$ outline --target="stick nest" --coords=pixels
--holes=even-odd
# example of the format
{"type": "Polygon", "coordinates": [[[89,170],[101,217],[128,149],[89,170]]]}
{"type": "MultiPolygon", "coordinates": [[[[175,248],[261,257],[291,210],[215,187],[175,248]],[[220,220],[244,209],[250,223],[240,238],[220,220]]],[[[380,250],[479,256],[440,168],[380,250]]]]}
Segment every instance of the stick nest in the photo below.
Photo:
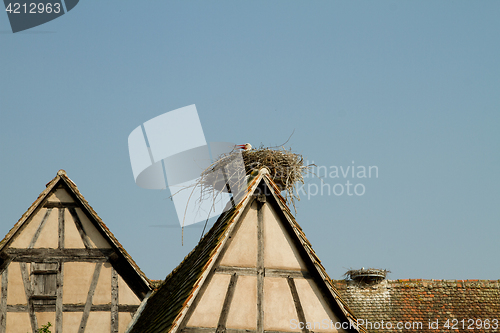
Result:
{"type": "Polygon", "coordinates": [[[357,270],[353,269],[348,270],[344,275],[347,278],[358,281],[363,282],[367,282],[367,283],[371,282],[378,281],[385,279],[387,275],[391,271],[384,269],[366,268],[358,269],[357,270]]]}
{"type": "Polygon", "coordinates": [[[238,155],[237,151],[222,155],[208,168],[202,173],[199,184],[205,191],[223,191],[227,180],[231,183],[238,181],[244,181],[244,184],[240,183],[238,187],[246,189],[248,176],[252,176],[262,168],[268,168],[271,178],[281,191],[285,191],[285,198],[288,204],[292,203],[295,209],[295,199],[300,200],[299,194],[295,191],[297,185],[300,183],[304,184],[304,175],[311,170],[312,165],[304,166],[303,156],[293,152],[282,147],[275,149],[262,146],[256,149],[241,152],[245,168],[245,175],[240,174],[243,168],[231,168],[231,164],[238,155]],[[220,170],[230,170],[224,175],[220,170]]]}

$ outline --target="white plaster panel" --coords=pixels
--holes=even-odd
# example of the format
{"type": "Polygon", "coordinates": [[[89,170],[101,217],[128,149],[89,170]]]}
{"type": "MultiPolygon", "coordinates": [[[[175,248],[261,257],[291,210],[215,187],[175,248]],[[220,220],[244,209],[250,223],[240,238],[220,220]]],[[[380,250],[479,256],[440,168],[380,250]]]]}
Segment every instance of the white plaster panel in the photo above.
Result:
{"type": "Polygon", "coordinates": [[[104,263],[101,269],[98,281],[94,295],[93,300],[93,304],[111,304],[111,263],[104,263]]]}
{"type": "Polygon", "coordinates": [[[25,313],[8,312],[6,319],[6,332],[11,333],[23,333],[32,332],[32,330],[29,315],[26,311],[25,313]]]}
{"type": "Polygon", "coordinates": [[[248,329],[255,330],[257,321],[257,280],[256,276],[239,276],[236,284],[234,293],[230,308],[226,325],[227,328],[242,329],[248,329]]]}
{"type": "Polygon", "coordinates": [[[257,257],[257,213],[256,206],[254,203],[250,208],[243,221],[241,221],[241,225],[237,232],[233,237],[232,241],[229,247],[221,261],[220,265],[225,266],[250,267],[256,267],[257,257]]]}
{"type": "Polygon", "coordinates": [[[266,203],[263,207],[264,231],[264,265],[266,268],[298,270],[305,269],[305,265],[296,248],[283,225],[278,216],[270,204],[266,203]]]}
{"type": "Polygon", "coordinates": [[[47,200],[50,202],[59,202],[70,203],[74,202],[73,198],[70,195],[64,188],[58,188],[49,196],[47,200]]]}
{"type": "Polygon", "coordinates": [[[79,207],[76,210],[79,218],[85,231],[87,235],[90,239],[90,241],[95,248],[111,248],[110,244],[109,244],[87,217],[79,207]]]}
{"type": "Polygon", "coordinates": [[[74,221],[69,211],[70,210],[65,209],[65,225],[64,248],[85,248],[83,241],[74,221]]]}
{"type": "Polygon", "coordinates": [[[118,333],[124,333],[126,330],[133,317],[133,313],[120,312],[119,315],[118,324],[118,333]]]}
{"type": "MultiPolygon", "coordinates": [[[[83,314],[83,312],[63,312],[63,330],[61,330],[65,333],[78,333],[79,328],[83,314]]],[[[25,333],[27,332],[22,332],[25,333]]]]}
{"type": "Polygon", "coordinates": [[[119,277],[118,275],[118,280],[119,300],[119,304],[137,305],[141,303],[140,299],[134,293],[120,275],[119,277]]]}
{"type": "Polygon", "coordinates": [[[43,326],[43,325],[47,325],[50,321],[51,327],[48,329],[52,332],[55,331],[55,312],[36,312],[37,323],[39,328],[43,326]]]}
{"type": "Polygon", "coordinates": [[[296,310],[288,283],[285,278],[280,278],[264,277],[264,330],[281,331],[301,331],[298,327],[294,329],[291,323],[294,320],[298,320],[296,310]]]}
{"type": "Polygon", "coordinates": [[[312,329],[313,331],[324,332],[335,332],[339,331],[330,323],[331,320],[334,324],[339,321],[338,317],[331,310],[316,284],[312,279],[298,278],[294,280],[299,298],[305,315],[306,321],[313,323],[312,325],[316,325],[312,329]]]}
{"type": "Polygon", "coordinates": [[[59,228],[58,215],[58,209],[54,208],[50,214],[42,229],[36,242],[33,248],[51,248],[53,249],[58,248],[58,232],[59,228]]]}
{"type": "MultiPolygon", "coordinates": [[[[45,215],[47,210],[46,208],[41,208],[31,219],[25,222],[25,226],[23,230],[18,234],[12,243],[10,247],[15,248],[27,248],[32,240],[35,233],[39,226],[41,221],[45,215]]],[[[53,208],[51,214],[57,214],[53,208]]]]}
{"type": "Polygon", "coordinates": [[[187,324],[188,327],[217,327],[218,322],[227,290],[231,275],[227,274],[214,274],[214,275],[187,324]]]}
{"type": "Polygon", "coordinates": [[[110,312],[103,312],[91,311],[89,315],[86,327],[85,332],[100,333],[109,333],[111,330],[111,316],[110,312]]]}
{"type": "Polygon", "coordinates": [[[95,268],[95,263],[77,262],[64,262],[63,300],[63,303],[85,304],[95,268]]]}
{"type": "Polygon", "coordinates": [[[12,305],[20,304],[27,305],[27,300],[25,291],[20,267],[20,263],[16,262],[11,262],[8,267],[8,273],[7,304],[12,305]]]}

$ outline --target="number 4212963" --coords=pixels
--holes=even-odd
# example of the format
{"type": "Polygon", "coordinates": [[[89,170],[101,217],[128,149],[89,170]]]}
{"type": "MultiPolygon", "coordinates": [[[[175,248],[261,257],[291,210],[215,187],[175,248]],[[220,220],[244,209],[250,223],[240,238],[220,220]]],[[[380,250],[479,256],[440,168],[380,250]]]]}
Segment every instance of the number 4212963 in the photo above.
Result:
{"type": "Polygon", "coordinates": [[[449,329],[473,329],[497,329],[499,326],[499,319],[485,319],[483,320],[479,319],[473,320],[475,319],[467,319],[469,320],[464,319],[460,320],[456,319],[451,319],[453,320],[448,319],[443,326],[444,328],[449,329]]]}
{"type": "Polygon", "coordinates": [[[61,3],[55,3],[54,4],[48,3],[47,4],[41,3],[33,3],[27,4],[25,3],[21,5],[20,3],[9,3],[7,7],[6,6],[6,11],[10,14],[19,14],[23,13],[34,14],[40,14],[44,13],[49,14],[53,13],[57,14],[61,12],[61,3]]]}

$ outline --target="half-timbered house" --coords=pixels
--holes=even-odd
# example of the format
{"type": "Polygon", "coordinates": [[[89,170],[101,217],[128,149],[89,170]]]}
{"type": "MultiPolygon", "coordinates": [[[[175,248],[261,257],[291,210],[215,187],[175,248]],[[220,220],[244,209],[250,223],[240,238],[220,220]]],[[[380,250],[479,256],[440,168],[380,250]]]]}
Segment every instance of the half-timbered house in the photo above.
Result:
{"type": "Polygon", "coordinates": [[[69,179],[64,170],[60,170],[55,178],[47,184],[46,188],[0,243],[0,267],[1,283],[0,306],[0,333],[18,333],[35,332],[37,328],[49,322],[52,324],[51,331],[58,333],[79,333],[88,332],[95,333],[124,332],[141,302],[152,290],[150,282],[80,193],[76,185],[69,179]]]}
{"type": "Polygon", "coordinates": [[[325,332],[364,332],[364,328],[356,326],[356,318],[341,297],[286,204],[279,190],[266,169],[261,169],[249,184],[248,191],[239,203],[223,214],[195,248],[150,297],[144,300],[127,333],[216,333],[325,332]]]}

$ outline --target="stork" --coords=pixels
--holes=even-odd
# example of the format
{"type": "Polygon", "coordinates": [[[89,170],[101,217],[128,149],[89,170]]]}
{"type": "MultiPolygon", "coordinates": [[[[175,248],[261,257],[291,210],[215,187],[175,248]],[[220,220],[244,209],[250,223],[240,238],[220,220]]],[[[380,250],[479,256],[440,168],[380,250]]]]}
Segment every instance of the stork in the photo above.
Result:
{"type": "Polygon", "coordinates": [[[247,143],[243,145],[239,145],[235,146],[239,149],[242,149],[246,151],[250,150],[252,149],[252,145],[249,143],[247,143]]]}

